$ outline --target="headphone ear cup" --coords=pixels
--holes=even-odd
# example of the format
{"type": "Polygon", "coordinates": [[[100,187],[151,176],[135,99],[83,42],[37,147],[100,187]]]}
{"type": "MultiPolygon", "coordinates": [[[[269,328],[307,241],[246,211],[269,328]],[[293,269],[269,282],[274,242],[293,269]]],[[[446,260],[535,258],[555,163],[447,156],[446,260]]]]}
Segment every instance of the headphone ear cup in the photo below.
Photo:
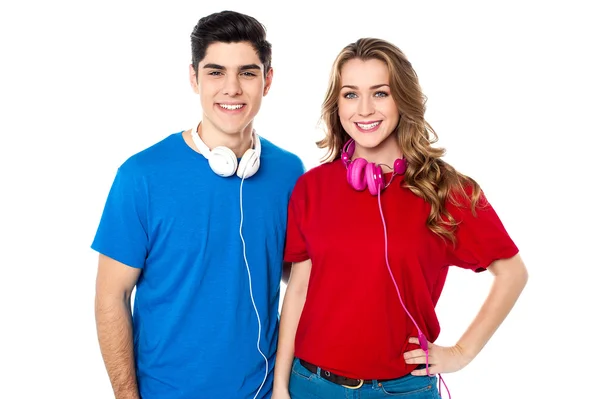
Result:
{"type": "Polygon", "coordinates": [[[224,177],[228,177],[233,175],[236,171],[238,165],[237,158],[233,152],[233,151],[226,147],[222,146],[218,146],[213,149],[210,153],[209,164],[212,170],[218,175],[224,177]]]}
{"type": "Polygon", "coordinates": [[[260,158],[257,152],[253,149],[248,149],[244,154],[241,159],[238,166],[237,171],[237,176],[245,179],[250,177],[254,175],[258,171],[260,164],[260,158]]]}
{"type": "Polygon", "coordinates": [[[369,191],[373,195],[377,195],[383,186],[383,173],[382,168],[374,163],[368,163],[365,168],[365,178],[369,191]]]}
{"type": "Polygon", "coordinates": [[[357,158],[351,162],[348,166],[347,173],[347,181],[355,190],[359,191],[363,191],[367,186],[365,179],[365,168],[368,163],[365,159],[361,158],[357,158]]]}

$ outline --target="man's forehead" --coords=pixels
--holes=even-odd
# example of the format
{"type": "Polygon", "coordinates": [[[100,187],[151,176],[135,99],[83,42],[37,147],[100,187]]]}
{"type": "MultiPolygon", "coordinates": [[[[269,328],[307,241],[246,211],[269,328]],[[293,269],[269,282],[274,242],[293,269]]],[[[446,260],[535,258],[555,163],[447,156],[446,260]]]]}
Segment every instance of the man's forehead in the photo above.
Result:
{"type": "Polygon", "coordinates": [[[255,50],[250,43],[246,42],[230,43],[217,42],[208,46],[205,56],[200,63],[200,67],[209,64],[219,65],[227,69],[238,69],[244,66],[251,65],[257,65],[263,70],[263,66],[255,50]]]}

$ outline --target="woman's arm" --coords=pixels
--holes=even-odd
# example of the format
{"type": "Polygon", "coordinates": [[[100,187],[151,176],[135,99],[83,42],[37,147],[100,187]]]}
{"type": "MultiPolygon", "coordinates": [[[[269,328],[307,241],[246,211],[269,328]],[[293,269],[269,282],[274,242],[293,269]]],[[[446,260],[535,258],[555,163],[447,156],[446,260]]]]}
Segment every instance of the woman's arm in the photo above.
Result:
{"type": "MultiPolygon", "coordinates": [[[[510,312],[527,283],[528,275],[526,268],[519,254],[511,258],[498,260],[491,264],[488,269],[495,277],[489,294],[475,318],[454,347],[442,347],[430,343],[429,356],[429,374],[454,372],[463,368],[477,356],[510,312]]],[[[425,351],[417,349],[405,353],[404,357],[408,364],[426,364],[425,351]]],[[[414,370],[413,375],[426,375],[426,369],[414,370]]],[[[410,338],[409,342],[418,344],[418,338],[410,338]]]]}
{"type": "Polygon", "coordinates": [[[288,389],[291,370],[294,357],[294,345],[296,332],[299,321],[304,305],[307,293],[308,285],[312,264],[310,260],[292,264],[290,276],[283,302],[279,330],[278,346],[275,365],[273,394],[273,398],[289,398],[289,393],[288,389]]]}

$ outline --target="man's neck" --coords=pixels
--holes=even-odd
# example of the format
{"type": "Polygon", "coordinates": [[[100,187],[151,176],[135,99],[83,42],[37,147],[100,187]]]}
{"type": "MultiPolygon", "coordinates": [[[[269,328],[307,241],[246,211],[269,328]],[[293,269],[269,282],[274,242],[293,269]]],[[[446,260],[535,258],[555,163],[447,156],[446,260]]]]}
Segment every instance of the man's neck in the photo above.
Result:
{"type": "Polygon", "coordinates": [[[251,123],[244,129],[238,133],[232,134],[223,132],[206,121],[202,121],[198,127],[198,133],[202,140],[211,150],[218,146],[224,146],[232,150],[238,158],[241,158],[245,151],[252,147],[252,134],[253,128],[251,123]]]}

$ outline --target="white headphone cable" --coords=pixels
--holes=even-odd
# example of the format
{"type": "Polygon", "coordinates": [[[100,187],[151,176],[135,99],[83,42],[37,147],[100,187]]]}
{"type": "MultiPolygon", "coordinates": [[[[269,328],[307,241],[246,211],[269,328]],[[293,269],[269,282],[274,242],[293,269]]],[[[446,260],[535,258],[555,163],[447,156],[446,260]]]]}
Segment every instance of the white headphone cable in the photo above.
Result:
{"type": "Polygon", "coordinates": [[[258,327],[257,348],[259,352],[265,360],[265,374],[262,382],[259,388],[254,397],[256,399],[261,390],[265,383],[268,375],[268,360],[263,352],[261,351],[260,346],[261,329],[262,329],[259,313],[256,305],[254,299],[252,287],[252,280],[249,266],[246,254],[246,246],[244,238],[242,232],[243,221],[244,217],[243,213],[242,190],[243,184],[245,177],[245,168],[244,168],[240,185],[240,215],[241,215],[239,232],[242,243],[244,260],[248,275],[249,287],[250,292],[250,296],[256,315],[258,323],[258,327]]]}

